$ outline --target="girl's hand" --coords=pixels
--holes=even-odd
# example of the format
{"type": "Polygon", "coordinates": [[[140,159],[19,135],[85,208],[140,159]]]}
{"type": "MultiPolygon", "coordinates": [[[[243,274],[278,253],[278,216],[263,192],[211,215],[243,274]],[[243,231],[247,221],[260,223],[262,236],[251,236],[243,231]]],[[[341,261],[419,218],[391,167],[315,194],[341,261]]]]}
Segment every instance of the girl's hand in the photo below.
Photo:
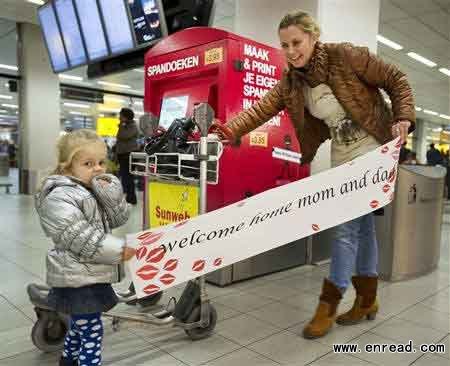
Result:
{"type": "Polygon", "coordinates": [[[401,137],[401,141],[402,145],[406,141],[408,133],[409,127],[411,126],[411,122],[406,120],[401,120],[392,126],[392,134],[395,138],[400,136],[401,137]]]}
{"type": "Polygon", "coordinates": [[[110,182],[104,179],[99,179],[98,182],[100,185],[100,186],[104,187],[108,185],[110,182]]]}
{"type": "Polygon", "coordinates": [[[136,251],[134,248],[129,247],[125,246],[123,249],[122,256],[122,261],[124,261],[124,262],[129,260],[135,255],[136,251]]]}

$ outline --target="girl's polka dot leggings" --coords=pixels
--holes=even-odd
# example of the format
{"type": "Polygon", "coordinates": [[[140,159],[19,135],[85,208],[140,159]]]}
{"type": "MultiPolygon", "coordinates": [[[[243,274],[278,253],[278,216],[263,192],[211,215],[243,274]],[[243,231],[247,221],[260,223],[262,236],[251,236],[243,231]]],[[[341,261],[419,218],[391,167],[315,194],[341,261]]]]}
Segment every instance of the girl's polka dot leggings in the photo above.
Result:
{"type": "Polygon", "coordinates": [[[80,366],[89,366],[93,365],[97,366],[101,365],[101,349],[103,334],[103,327],[101,319],[101,313],[90,313],[92,314],[71,315],[70,328],[66,336],[64,344],[64,350],[62,356],[63,360],[69,364],[71,362],[76,364],[76,360],[80,366]]]}

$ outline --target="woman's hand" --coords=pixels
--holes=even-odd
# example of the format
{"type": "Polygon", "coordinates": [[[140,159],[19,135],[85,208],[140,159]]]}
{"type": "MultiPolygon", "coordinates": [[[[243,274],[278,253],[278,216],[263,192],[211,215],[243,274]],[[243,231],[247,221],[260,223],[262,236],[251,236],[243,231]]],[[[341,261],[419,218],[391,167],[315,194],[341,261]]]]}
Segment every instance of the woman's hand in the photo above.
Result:
{"type": "Polygon", "coordinates": [[[122,261],[124,261],[124,262],[129,260],[135,255],[136,251],[134,248],[129,247],[125,246],[123,249],[122,256],[122,261]]]}
{"type": "Polygon", "coordinates": [[[401,137],[401,141],[402,145],[406,141],[408,133],[409,127],[411,126],[411,122],[407,120],[400,120],[392,126],[392,134],[395,138],[400,136],[401,137]]]}
{"type": "Polygon", "coordinates": [[[219,138],[221,140],[227,140],[231,142],[234,142],[235,138],[233,133],[231,129],[224,124],[222,124],[219,120],[215,119],[213,123],[211,125],[208,132],[216,134],[219,138]]]}

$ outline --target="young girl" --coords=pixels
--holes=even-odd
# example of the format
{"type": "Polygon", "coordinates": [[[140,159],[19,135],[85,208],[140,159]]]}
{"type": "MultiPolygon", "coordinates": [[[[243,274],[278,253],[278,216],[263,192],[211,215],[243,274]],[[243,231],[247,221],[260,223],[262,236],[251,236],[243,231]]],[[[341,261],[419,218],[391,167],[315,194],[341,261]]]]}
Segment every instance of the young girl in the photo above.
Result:
{"type": "Polygon", "coordinates": [[[105,174],[107,150],[104,141],[91,130],[77,130],[61,137],[57,145],[58,155],[58,164],[53,174],[45,179],[35,201],[37,211],[44,231],[52,240],[55,246],[47,254],[47,282],[51,289],[48,296],[49,304],[59,312],[71,314],[70,328],[66,336],[63,353],[59,365],[101,365],[101,344],[103,333],[101,313],[109,310],[116,305],[118,300],[110,283],[118,282],[118,263],[129,259],[134,255],[134,250],[125,246],[125,241],[110,235],[111,229],[124,224],[129,217],[128,206],[124,198],[120,181],[112,175],[105,174]]]}

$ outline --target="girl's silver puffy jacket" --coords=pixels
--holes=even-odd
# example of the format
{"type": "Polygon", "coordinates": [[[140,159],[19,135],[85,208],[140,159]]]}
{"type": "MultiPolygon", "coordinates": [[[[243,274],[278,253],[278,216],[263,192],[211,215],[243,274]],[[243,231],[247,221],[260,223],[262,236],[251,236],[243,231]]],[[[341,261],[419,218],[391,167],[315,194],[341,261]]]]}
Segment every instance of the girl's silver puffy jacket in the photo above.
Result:
{"type": "Polygon", "coordinates": [[[47,236],[51,238],[56,246],[47,253],[47,284],[52,287],[79,287],[97,283],[113,283],[118,281],[119,265],[125,240],[110,235],[111,229],[124,224],[129,216],[129,210],[123,194],[120,182],[114,175],[104,174],[93,179],[92,188],[88,189],[79,181],[72,177],[57,175],[49,176],[45,181],[40,191],[35,197],[35,206],[40,217],[41,225],[47,236]],[[110,183],[105,186],[101,186],[98,181],[99,177],[105,179],[110,183]]]}

